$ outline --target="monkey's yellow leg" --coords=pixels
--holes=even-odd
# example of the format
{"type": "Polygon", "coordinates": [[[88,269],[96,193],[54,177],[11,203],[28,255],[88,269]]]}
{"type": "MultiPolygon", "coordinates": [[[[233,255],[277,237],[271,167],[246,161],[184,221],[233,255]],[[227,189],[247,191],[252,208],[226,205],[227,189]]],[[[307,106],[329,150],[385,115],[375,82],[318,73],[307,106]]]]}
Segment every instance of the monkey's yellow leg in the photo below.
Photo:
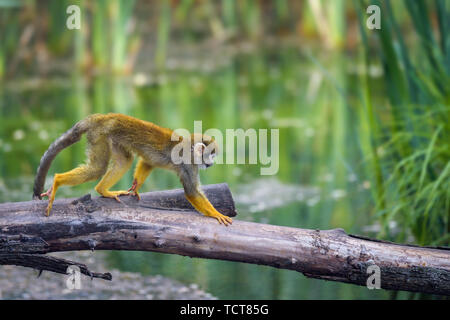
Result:
{"type": "Polygon", "coordinates": [[[142,186],[146,179],[153,169],[153,167],[145,162],[143,159],[140,159],[136,167],[134,175],[134,179],[132,187],[128,190],[130,194],[135,195],[140,201],[140,197],[138,192],[141,186],[142,186]]]}
{"type": "Polygon", "coordinates": [[[52,187],[45,193],[41,196],[49,196],[49,202],[46,211],[46,215],[49,216],[55,197],[56,192],[59,187],[63,185],[76,185],[81,184],[88,181],[97,179],[103,174],[104,170],[100,167],[95,167],[88,165],[83,165],[79,167],[65,173],[59,174],[55,174],[52,187]]]}
{"type": "Polygon", "coordinates": [[[222,223],[227,226],[233,223],[231,218],[220,213],[216,210],[206,197],[201,193],[197,193],[193,195],[185,195],[187,199],[192,205],[195,209],[202,213],[206,216],[212,217],[218,220],[222,225],[222,223]]]}
{"type": "Polygon", "coordinates": [[[129,169],[132,163],[132,157],[126,155],[115,153],[113,151],[113,162],[111,167],[107,171],[95,188],[96,191],[104,197],[113,198],[120,202],[118,196],[123,195],[127,195],[129,191],[109,191],[109,189],[117,183],[120,179],[129,169]]]}

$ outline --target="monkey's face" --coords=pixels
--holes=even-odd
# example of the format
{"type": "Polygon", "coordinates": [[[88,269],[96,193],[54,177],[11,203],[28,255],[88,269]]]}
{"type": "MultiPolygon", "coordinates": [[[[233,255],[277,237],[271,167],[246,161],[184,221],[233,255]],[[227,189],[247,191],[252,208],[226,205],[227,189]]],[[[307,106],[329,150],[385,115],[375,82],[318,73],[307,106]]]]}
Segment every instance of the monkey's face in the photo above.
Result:
{"type": "Polygon", "coordinates": [[[198,142],[194,144],[193,148],[194,164],[198,165],[200,169],[204,169],[208,168],[213,165],[218,147],[216,143],[212,138],[204,136],[203,138],[203,142],[198,142]]]}
{"type": "Polygon", "coordinates": [[[203,163],[199,166],[201,169],[205,169],[208,168],[214,164],[214,160],[216,156],[215,152],[211,153],[207,153],[209,154],[204,153],[203,158],[204,159],[203,163]]]}

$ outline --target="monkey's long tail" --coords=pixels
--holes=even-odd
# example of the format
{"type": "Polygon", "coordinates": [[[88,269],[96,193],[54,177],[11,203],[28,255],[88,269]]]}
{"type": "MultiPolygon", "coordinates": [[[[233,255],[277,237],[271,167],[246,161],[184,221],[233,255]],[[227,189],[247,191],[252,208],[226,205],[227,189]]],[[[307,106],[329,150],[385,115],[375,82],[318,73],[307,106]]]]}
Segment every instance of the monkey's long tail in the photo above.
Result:
{"type": "Polygon", "coordinates": [[[56,140],[52,143],[42,157],[37,172],[34,183],[33,194],[33,199],[41,199],[41,194],[43,191],[47,174],[51,164],[53,160],[59,152],[71,145],[79,141],[84,133],[88,130],[88,124],[90,123],[89,118],[82,120],[77,123],[70,129],[63,134],[56,140]]]}

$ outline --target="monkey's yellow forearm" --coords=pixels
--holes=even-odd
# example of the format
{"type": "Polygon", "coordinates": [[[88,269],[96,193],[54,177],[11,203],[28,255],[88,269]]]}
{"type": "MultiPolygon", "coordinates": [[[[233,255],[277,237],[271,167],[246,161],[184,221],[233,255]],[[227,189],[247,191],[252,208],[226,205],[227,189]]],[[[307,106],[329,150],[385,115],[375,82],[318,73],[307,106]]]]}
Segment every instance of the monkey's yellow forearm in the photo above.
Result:
{"type": "Polygon", "coordinates": [[[192,205],[196,210],[202,213],[206,216],[212,217],[216,219],[221,223],[227,226],[232,224],[232,219],[229,217],[222,214],[218,212],[204,195],[200,193],[193,195],[185,195],[187,199],[192,205]]]}

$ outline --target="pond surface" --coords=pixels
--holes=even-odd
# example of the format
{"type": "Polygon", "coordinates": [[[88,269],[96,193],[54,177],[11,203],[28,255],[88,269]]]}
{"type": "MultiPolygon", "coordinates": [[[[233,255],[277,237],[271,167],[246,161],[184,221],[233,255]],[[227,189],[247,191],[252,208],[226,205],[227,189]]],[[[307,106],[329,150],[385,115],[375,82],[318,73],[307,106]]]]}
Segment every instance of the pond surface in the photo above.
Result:
{"type": "MultiPolygon", "coordinates": [[[[357,97],[353,89],[358,86],[352,57],[318,52],[314,57],[295,46],[282,48],[241,48],[214,60],[169,61],[166,73],[138,71],[131,76],[96,75],[88,78],[74,71],[57,72],[45,78],[12,79],[0,87],[1,118],[0,123],[0,202],[31,200],[33,177],[41,156],[51,142],[78,120],[91,113],[120,112],[172,128],[185,128],[192,131],[194,120],[202,120],[203,129],[218,128],[224,132],[228,128],[279,129],[279,172],[274,176],[260,176],[260,165],[216,165],[201,173],[202,184],[227,182],[232,190],[238,209],[237,219],[295,227],[319,229],[344,228],[346,232],[363,234],[370,224],[370,214],[373,210],[371,187],[364,171],[365,158],[359,147],[357,97]]],[[[388,298],[388,293],[345,284],[309,279],[296,272],[248,264],[200,259],[155,253],[131,252],[110,252],[108,262],[113,266],[128,271],[136,271],[152,275],[161,274],[188,283],[196,283],[204,290],[222,299],[283,299],[388,298]]],[[[84,138],[81,143],[64,150],[53,163],[50,174],[67,171],[84,161],[84,138]]],[[[180,188],[180,183],[173,173],[155,169],[141,191],[180,188]]],[[[64,187],[58,190],[57,198],[80,196],[93,191],[96,181],[75,187],[64,187]]],[[[132,181],[132,170],[116,185],[118,189],[128,188],[132,181]]]]}

